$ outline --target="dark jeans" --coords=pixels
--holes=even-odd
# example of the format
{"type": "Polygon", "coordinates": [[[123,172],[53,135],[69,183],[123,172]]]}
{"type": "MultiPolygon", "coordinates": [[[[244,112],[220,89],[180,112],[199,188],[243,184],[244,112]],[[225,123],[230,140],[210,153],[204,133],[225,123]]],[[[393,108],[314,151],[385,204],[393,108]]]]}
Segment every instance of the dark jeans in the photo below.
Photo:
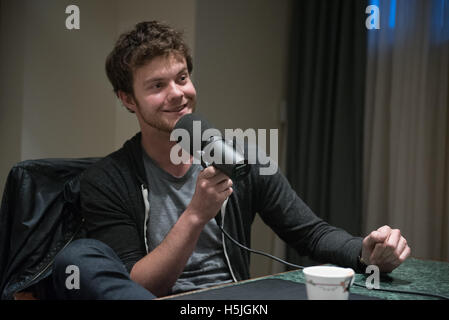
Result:
{"type": "Polygon", "coordinates": [[[97,240],[91,239],[78,239],[71,243],[56,256],[53,268],[52,278],[55,298],[60,299],[94,300],[94,299],[117,300],[148,300],[153,299],[156,297],[143,287],[131,280],[129,274],[121,261],[114,251],[107,245],[97,240]]]}

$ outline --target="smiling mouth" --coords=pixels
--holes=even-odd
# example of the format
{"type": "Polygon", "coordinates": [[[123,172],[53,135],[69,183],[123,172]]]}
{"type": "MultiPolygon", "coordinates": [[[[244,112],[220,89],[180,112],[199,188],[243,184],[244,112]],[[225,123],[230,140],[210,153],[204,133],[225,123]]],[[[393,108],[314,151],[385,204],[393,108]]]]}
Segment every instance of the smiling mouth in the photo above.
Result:
{"type": "Polygon", "coordinates": [[[169,110],[164,110],[164,112],[171,113],[176,113],[180,112],[186,108],[187,107],[187,103],[182,105],[181,106],[176,108],[177,109],[169,110]]]}

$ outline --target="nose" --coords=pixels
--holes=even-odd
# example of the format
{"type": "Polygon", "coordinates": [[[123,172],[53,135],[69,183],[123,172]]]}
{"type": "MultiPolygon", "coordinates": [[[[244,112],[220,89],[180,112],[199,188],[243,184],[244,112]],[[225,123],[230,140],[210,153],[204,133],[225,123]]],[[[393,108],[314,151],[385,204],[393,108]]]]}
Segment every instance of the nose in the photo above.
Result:
{"type": "Polygon", "coordinates": [[[184,93],[180,87],[175,82],[171,82],[170,87],[170,89],[168,95],[168,101],[171,102],[175,102],[182,99],[184,95],[184,93]]]}

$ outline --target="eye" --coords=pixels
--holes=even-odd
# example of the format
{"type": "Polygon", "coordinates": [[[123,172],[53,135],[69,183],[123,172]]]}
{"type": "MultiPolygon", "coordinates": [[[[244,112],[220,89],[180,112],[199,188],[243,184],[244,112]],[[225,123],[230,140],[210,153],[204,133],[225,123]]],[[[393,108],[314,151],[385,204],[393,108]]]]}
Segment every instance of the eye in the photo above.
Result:
{"type": "Polygon", "coordinates": [[[180,83],[181,82],[185,82],[188,78],[188,75],[186,74],[182,74],[179,78],[180,83]]]}
{"type": "Polygon", "coordinates": [[[152,88],[155,89],[161,89],[163,87],[163,83],[161,82],[157,82],[153,84],[152,88]]]}

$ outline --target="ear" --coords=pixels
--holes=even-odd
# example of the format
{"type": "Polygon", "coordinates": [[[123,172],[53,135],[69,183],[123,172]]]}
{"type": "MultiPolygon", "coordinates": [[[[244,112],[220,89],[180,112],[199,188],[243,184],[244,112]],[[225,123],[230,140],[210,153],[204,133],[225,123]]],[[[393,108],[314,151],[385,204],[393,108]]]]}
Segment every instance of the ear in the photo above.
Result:
{"type": "Polygon", "coordinates": [[[134,94],[126,93],[124,92],[119,90],[117,93],[118,98],[119,98],[124,106],[131,112],[135,113],[137,109],[137,104],[133,95],[134,94]]]}

